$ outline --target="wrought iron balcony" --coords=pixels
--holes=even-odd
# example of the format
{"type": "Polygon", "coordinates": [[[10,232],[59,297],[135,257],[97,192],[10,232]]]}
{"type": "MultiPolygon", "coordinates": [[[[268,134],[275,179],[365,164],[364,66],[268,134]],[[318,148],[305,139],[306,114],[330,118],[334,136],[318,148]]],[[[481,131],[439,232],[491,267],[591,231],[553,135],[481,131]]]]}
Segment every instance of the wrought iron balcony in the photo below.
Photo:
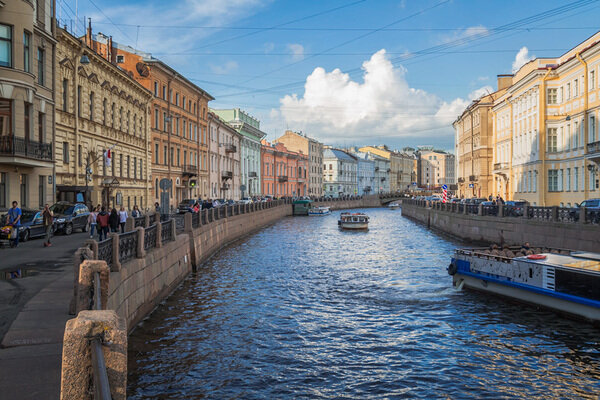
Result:
{"type": "Polygon", "coordinates": [[[250,178],[255,178],[257,177],[257,173],[253,171],[251,172],[249,172],[248,175],[250,178]]]}
{"type": "MultiPolygon", "coordinates": [[[[47,162],[52,162],[52,144],[33,141],[13,136],[0,136],[0,156],[9,156],[18,157],[47,162]]],[[[28,164],[25,160],[22,164],[28,164]]]]}
{"type": "Polygon", "coordinates": [[[184,165],[183,168],[183,173],[184,175],[193,176],[197,176],[198,172],[198,167],[195,165],[184,165]]]}
{"type": "Polygon", "coordinates": [[[460,183],[464,183],[465,181],[465,179],[461,177],[459,178],[458,179],[459,184],[460,183]]]}
{"type": "Polygon", "coordinates": [[[495,163],[493,166],[493,170],[496,171],[508,168],[508,163],[504,163],[500,162],[501,163],[495,163]]]}
{"type": "Polygon", "coordinates": [[[222,179],[232,179],[233,175],[234,174],[230,171],[222,171],[221,175],[222,179]]]}
{"type": "Polygon", "coordinates": [[[278,181],[281,182],[287,182],[288,180],[288,176],[286,175],[282,175],[278,176],[278,181]]]}
{"type": "Polygon", "coordinates": [[[231,144],[225,144],[225,149],[226,153],[235,153],[237,151],[237,147],[235,145],[231,144]]]}

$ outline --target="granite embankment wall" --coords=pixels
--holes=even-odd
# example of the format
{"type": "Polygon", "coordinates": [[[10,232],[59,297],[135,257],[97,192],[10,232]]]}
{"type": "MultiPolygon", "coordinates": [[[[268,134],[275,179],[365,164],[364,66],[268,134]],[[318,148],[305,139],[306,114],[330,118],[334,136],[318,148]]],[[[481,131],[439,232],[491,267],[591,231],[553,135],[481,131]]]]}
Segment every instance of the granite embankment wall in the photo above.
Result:
{"type": "Polygon", "coordinates": [[[535,246],[565,248],[586,251],[600,251],[600,226],[596,224],[582,223],[568,223],[534,219],[522,217],[509,217],[487,216],[459,213],[417,205],[404,201],[402,205],[402,215],[420,222],[431,228],[461,239],[470,241],[514,245],[520,245],[527,241],[535,246]]]}

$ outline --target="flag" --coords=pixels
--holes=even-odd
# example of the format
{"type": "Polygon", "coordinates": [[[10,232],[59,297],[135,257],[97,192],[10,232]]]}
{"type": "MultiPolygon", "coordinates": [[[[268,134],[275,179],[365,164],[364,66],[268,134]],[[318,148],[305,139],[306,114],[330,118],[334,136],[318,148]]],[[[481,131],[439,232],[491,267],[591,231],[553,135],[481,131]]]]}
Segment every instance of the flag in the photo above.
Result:
{"type": "Polygon", "coordinates": [[[109,149],[104,153],[105,161],[105,165],[108,167],[112,166],[111,165],[111,150],[109,149]]]}

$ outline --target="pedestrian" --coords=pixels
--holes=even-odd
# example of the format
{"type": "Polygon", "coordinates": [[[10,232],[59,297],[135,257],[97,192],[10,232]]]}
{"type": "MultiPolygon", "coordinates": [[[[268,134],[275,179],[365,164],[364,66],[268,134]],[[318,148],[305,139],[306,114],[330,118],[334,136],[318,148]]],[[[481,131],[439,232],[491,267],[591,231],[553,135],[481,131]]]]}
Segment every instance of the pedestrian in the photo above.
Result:
{"type": "Polygon", "coordinates": [[[193,211],[194,213],[198,213],[200,209],[200,206],[198,202],[195,202],[194,206],[193,207],[193,211]]]}
{"type": "Polygon", "coordinates": [[[109,230],[109,216],[104,206],[102,206],[100,211],[97,216],[96,221],[97,219],[99,241],[104,241],[102,240],[107,239],[107,237],[109,230]]]}
{"type": "Polygon", "coordinates": [[[134,205],[131,216],[134,218],[140,217],[141,215],[141,213],[137,205],[134,205]]]}
{"type": "Polygon", "coordinates": [[[90,230],[90,238],[93,238],[95,229],[97,225],[98,208],[94,209],[93,208],[88,217],[88,223],[90,230]]]}
{"type": "Polygon", "coordinates": [[[155,212],[156,212],[160,213],[161,211],[161,210],[160,206],[158,202],[155,202],[155,212]]]}
{"type": "Polygon", "coordinates": [[[125,232],[125,225],[127,220],[128,214],[124,207],[122,205],[121,208],[119,212],[119,221],[121,230],[121,234],[125,232]]]}
{"type": "Polygon", "coordinates": [[[117,208],[112,208],[110,213],[109,216],[109,224],[111,232],[117,232],[118,234],[120,220],[119,215],[119,214],[116,209],[117,208]]]}
{"type": "Polygon", "coordinates": [[[48,204],[45,204],[44,209],[42,213],[43,219],[43,224],[45,228],[45,236],[46,240],[44,243],[44,247],[47,247],[52,246],[50,239],[52,233],[53,223],[53,213],[50,209],[48,204]]]}
{"type": "Polygon", "coordinates": [[[18,205],[18,201],[12,201],[12,208],[8,212],[8,224],[12,227],[11,236],[12,240],[13,238],[13,243],[12,247],[17,247],[19,243],[19,228],[21,225],[20,219],[21,221],[22,212],[18,205]]]}

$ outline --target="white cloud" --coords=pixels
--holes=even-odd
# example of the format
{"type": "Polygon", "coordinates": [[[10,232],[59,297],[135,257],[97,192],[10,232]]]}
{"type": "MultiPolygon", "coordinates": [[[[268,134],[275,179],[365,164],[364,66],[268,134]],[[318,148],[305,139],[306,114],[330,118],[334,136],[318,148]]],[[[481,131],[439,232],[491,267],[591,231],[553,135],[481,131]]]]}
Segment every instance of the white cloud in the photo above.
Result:
{"type": "Polygon", "coordinates": [[[489,35],[489,31],[486,27],[482,25],[474,26],[464,29],[460,29],[456,30],[449,34],[443,35],[441,37],[441,43],[449,43],[451,42],[466,43],[472,40],[484,37],[489,35]]]}
{"type": "Polygon", "coordinates": [[[384,138],[389,137],[430,135],[433,130],[445,129],[448,134],[451,124],[469,103],[469,100],[457,98],[450,102],[445,102],[437,96],[415,88],[411,88],[405,78],[406,71],[403,67],[395,68],[386,56],[385,50],[380,50],[363,63],[363,83],[353,81],[349,75],[337,69],[329,72],[319,66],[307,77],[302,98],[295,94],[287,95],[280,99],[280,108],[271,114],[272,119],[281,118],[285,124],[293,129],[301,129],[329,142],[338,142],[346,140],[366,140],[370,137],[384,138]]]}
{"type": "Polygon", "coordinates": [[[292,60],[294,61],[298,61],[304,59],[304,47],[300,44],[294,43],[296,44],[288,44],[288,48],[292,53],[292,60]]]}
{"type": "Polygon", "coordinates": [[[479,98],[485,95],[490,94],[494,92],[494,90],[491,86],[487,85],[487,86],[482,87],[473,91],[468,95],[468,99],[470,100],[474,100],[479,98]]]}
{"type": "Polygon", "coordinates": [[[527,47],[523,46],[519,51],[515,57],[515,58],[512,64],[512,73],[516,73],[521,67],[531,60],[535,58],[535,55],[529,55],[529,51],[527,47]]]}
{"type": "Polygon", "coordinates": [[[222,65],[210,65],[211,70],[215,73],[225,75],[230,73],[238,69],[238,63],[234,61],[229,61],[222,65]]]}

